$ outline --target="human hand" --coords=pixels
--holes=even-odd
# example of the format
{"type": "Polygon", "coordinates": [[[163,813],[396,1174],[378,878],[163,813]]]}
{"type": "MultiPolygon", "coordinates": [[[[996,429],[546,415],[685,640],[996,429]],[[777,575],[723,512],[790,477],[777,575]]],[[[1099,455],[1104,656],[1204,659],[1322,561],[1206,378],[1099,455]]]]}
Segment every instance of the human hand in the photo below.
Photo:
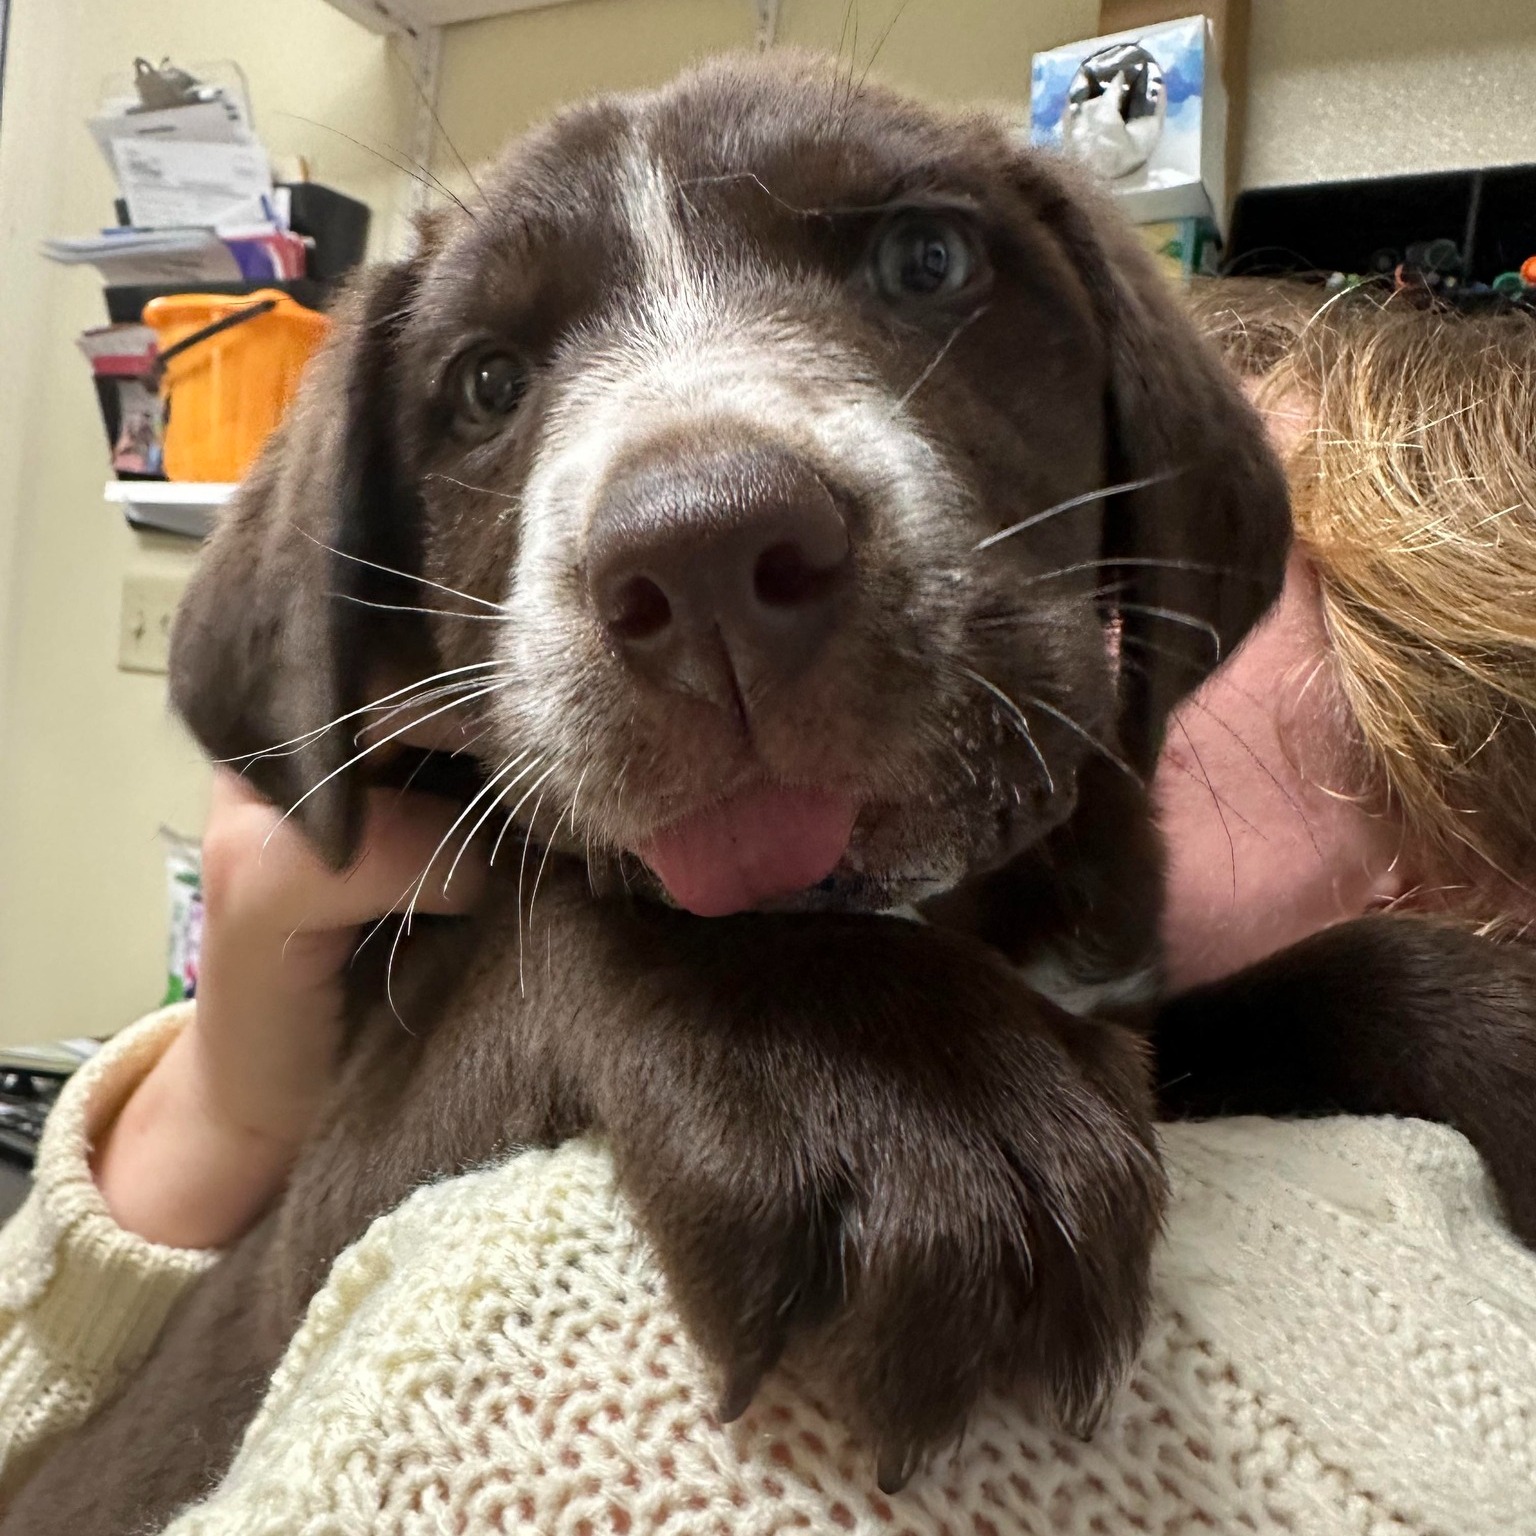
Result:
{"type": "Polygon", "coordinates": [[[483,861],[471,847],[444,888],[452,857],[439,851],[457,810],[450,801],[387,789],[371,790],[357,861],[340,873],[328,867],[297,827],[229,769],[217,768],[203,844],[204,929],[195,1016],[130,1099],[95,1151],[97,1183],[117,1223],[154,1241],[185,1247],[219,1247],[249,1228],[278,1192],[332,1082],[342,1023],[344,971],[366,924],[403,907],[413,892],[418,913],[454,913],[469,910],[483,885],[483,861]]]}

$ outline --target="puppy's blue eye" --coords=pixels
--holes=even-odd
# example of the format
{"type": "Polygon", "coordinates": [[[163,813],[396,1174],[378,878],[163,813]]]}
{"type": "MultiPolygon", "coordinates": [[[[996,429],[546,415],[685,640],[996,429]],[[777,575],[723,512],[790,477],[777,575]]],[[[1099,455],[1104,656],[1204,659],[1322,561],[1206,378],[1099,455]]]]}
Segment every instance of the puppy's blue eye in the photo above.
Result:
{"type": "Polygon", "coordinates": [[[900,215],[880,235],[873,254],[873,276],[880,293],[891,299],[921,299],[950,295],[963,289],[971,279],[975,264],[969,239],[955,220],[939,215],[917,212],[900,215]]]}

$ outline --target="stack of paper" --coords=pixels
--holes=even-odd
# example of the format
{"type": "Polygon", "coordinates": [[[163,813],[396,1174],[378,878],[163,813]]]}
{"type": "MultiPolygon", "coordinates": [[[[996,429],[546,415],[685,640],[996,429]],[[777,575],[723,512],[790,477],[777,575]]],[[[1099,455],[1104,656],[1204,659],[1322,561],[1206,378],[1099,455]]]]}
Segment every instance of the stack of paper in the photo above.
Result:
{"type": "Polygon", "coordinates": [[[243,275],[234,254],[211,229],[142,230],[129,228],[105,230],[99,235],[44,240],[43,253],[61,264],[93,264],[108,284],[161,284],[171,282],[196,283],[239,280],[243,275]]]}
{"type": "Polygon", "coordinates": [[[111,101],[88,127],[112,169],[131,224],[90,236],[45,241],[44,253],[56,262],[93,264],[109,284],[150,284],[280,280],[304,276],[307,244],[287,227],[286,200],[274,191],[268,156],[252,128],[249,107],[240,89],[198,85],[183,105],[146,109],[138,96],[111,101]]]}
{"type": "Polygon", "coordinates": [[[253,208],[270,220],[272,183],[267,155],[252,129],[248,106],[236,90],[220,90],[213,98],[157,110],[144,110],[136,97],[113,102],[88,125],[117,180],[133,226],[143,229],[189,226],[211,227],[233,221],[249,222],[253,208]]]}

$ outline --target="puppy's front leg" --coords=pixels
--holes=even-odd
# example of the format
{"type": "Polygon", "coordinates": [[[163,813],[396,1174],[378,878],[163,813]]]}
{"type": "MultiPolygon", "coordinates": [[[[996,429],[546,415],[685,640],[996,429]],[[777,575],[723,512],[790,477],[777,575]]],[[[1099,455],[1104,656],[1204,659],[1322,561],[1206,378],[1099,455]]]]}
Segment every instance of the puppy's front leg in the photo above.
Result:
{"type": "Polygon", "coordinates": [[[818,1374],[853,1424],[878,1447],[881,1486],[899,1487],[925,1452],[958,1433],[983,1389],[1023,1392],[1064,1423],[1086,1432],[1131,1362],[1145,1325],[1149,1255],[1165,1197],[1142,1047],[1127,1031],[1072,1018],[1030,991],[1000,956],[969,938],[888,918],[748,916],[709,921],[637,909],[608,927],[612,975],[631,979],[609,1028],[578,1031],[582,1059],[570,1062],[614,1146],[620,1177],[658,1251],[686,1324],[724,1372],[723,1417],[739,1414],[792,1335],[816,1329],[818,1374]]]}
{"type": "Polygon", "coordinates": [[[1366,917],[1325,930],[1239,973],[1170,1000],[1156,1019],[1156,1045],[1163,1106],[1170,1118],[1231,1114],[1306,1115],[1334,1113],[1403,1115],[1441,1121],[1461,1131],[1481,1153],[1502,1196],[1513,1231],[1536,1249],[1536,952],[1528,942],[1495,943],[1431,918],[1393,914],[1366,917]]]}

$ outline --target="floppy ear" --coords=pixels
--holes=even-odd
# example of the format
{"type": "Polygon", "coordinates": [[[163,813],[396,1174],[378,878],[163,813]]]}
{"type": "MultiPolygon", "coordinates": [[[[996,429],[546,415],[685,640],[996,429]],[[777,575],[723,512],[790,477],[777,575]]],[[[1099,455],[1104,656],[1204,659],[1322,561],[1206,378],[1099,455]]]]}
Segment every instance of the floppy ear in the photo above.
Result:
{"type": "Polygon", "coordinates": [[[1280,592],[1292,530],[1286,480],[1258,416],[1231,375],[1200,338],[1168,283],[1103,194],[1076,186],[1069,175],[1033,162],[1030,169],[1054,186],[1043,215],[1065,245],[1095,309],[1110,357],[1108,483],[1151,482],[1111,498],[1105,513],[1105,585],[1116,583],[1122,652],[1120,732],[1123,751],[1142,774],[1151,774],[1171,709],[1233,650],[1280,592]]]}
{"type": "Polygon", "coordinates": [[[357,720],[322,729],[363,705],[371,671],[420,667],[431,645],[419,616],[365,607],[364,603],[419,604],[408,581],[378,568],[410,573],[420,569],[421,502],[399,456],[396,343],[416,282],[415,264],[407,263],[366,273],[337,306],[331,335],[309,369],[293,407],[232,501],[206,549],[177,614],[172,640],[170,673],[172,702],[208,755],[242,770],[264,795],[286,809],[298,805],[301,824],[326,857],[340,867],[355,850],[362,810],[360,774],[341,768],[356,751],[357,720]]]}

